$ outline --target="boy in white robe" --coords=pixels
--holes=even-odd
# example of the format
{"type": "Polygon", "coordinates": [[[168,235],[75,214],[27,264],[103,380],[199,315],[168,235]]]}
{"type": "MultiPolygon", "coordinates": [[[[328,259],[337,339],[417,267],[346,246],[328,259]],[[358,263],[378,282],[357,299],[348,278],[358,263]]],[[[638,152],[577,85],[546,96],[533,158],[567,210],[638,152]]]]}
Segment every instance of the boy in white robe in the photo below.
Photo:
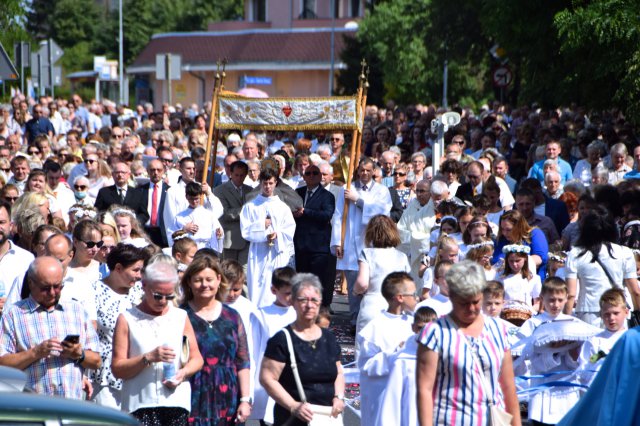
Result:
{"type": "Polygon", "coordinates": [[[221,254],[223,249],[222,243],[224,234],[221,226],[217,218],[213,212],[200,205],[201,198],[203,194],[202,187],[198,182],[193,181],[185,184],[185,193],[188,204],[186,209],[178,213],[174,219],[174,223],[173,228],[177,230],[181,229],[187,232],[189,237],[197,244],[198,248],[210,248],[221,254]]]}
{"type": "Polygon", "coordinates": [[[360,371],[361,425],[373,425],[378,417],[382,395],[386,386],[389,372],[389,360],[414,333],[412,329],[412,314],[417,302],[416,286],[410,275],[404,272],[394,272],[385,277],[383,282],[381,292],[389,304],[388,310],[382,312],[365,326],[356,337],[359,353],[357,353],[357,364],[360,371]]]}
{"type": "Polygon", "coordinates": [[[362,297],[354,295],[353,291],[359,268],[358,260],[364,246],[364,236],[366,227],[372,217],[380,214],[389,216],[392,205],[391,196],[386,186],[376,183],[373,179],[375,164],[370,158],[363,158],[358,167],[358,181],[349,189],[342,187],[339,194],[336,198],[335,212],[332,218],[331,252],[337,256],[337,270],[343,271],[347,282],[350,317],[351,325],[355,327],[362,297]],[[344,246],[342,248],[342,230],[343,212],[347,204],[348,210],[344,246]]]}
{"type": "Polygon", "coordinates": [[[439,318],[431,307],[426,307],[416,308],[412,329],[416,335],[408,339],[402,349],[389,359],[390,365],[390,371],[388,381],[381,399],[380,414],[376,420],[375,426],[397,425],[402,426],[418,426],[418,418],[416,394],[416,383],[415,379],[417,344],[417,335],[426,324],[439,318]]]}
{"type": "Polygon", "coordinates": [[[252,302],[242,295],[243,288],[246,281],[246,277],[242,265],[238,262],[234,260],[224,260],[221,264],[223,273],[229,285],[229,288],[226,299],[225,304],[238,312],[243,322],[247,336],[248,350],[250,358],[250,392],[249,396],[254,400],[256,370],[260,368],[256,363],[254,346],[253,331],[253,326],[259,321],[259,314],[258,310],[252,302]]]}
{"type": "Polygon", "coordinates": [[[578,361],[580,365],[579,369],[580,381],[586,385],[590,385],[597,372],[601,367],[604,360],[620,337],[627,331],[626,321],[629,310],[626,303],[624,291],[618,288],[611,288],[603,293],[599,300],[600,308],[600,315],[606,329],[583,344],[579,359],[578,361]]]}
{"type": "Polygon", "coordinates": [[[271,305],[260,308],[257,314],[252,320],[252,328],[254,347],[254,358],[256,362],[254,402],[250,419],[257,419],[272,422],[273,418],[274,401],[268,397],[266,390],[259,384],[259,377],[260,367],[268,340],[279,331],[296,320],[296,313],[291,304],[292,285],[291,280],[295,274],[294,270],[289,267],[275,269],[271,281],[271,290],[275,297],[275,302],[271,305]]]}
{"type": "Polygon", "coordinates": [[[438,286],[439,290],[437,294],[424,300],[417,305],[416,309],[423,307],[429,307],[435,311],[438,318],[446,315],[450,313],[452,309],[452,305],[449,296],[448,286],[444,277],[454,262],[444,260],[437,263],[434,267],[434,277],[433,282],[438,286]]]}
{"type": "Polygon", "coordinates": [[[272,169],[264,169],[260,174],[262,193],[243,206],[240,217],[241,234],[243,238],[250,242],[247,270],[247,283],[249,299],[259,308],[273,303],[274,297],[270,290],[271,286],[271,276],[274,269],[289,265],[294,254],[293,241],[296,225],[290,208],[274,194],[278,176],[276,171],[272,169]]]}
{"type": "MultiPolygon", "coordinates": [[[[561,278],[551,277],[545,280],[542,286],[541,297],[545,311],[526,321],[520,328],[518,336],[521,340],[516,346],[521,345],[525,339],[530,337],[522,350],[522,355],[514,361],[514,368],[516,375],[544,375],[550,373],[574,370],[577,365],[576,361],[581,347],[582,342],[572,338],[548,344],[544,346],[536,347],[534,333],[539,327],[548,323],[554,323],[571,322],[575,323],[576,336],[582,330],[586,330],[581,334],[594,336],[597,332],[596,328],[562,312],[567,301],[568,290],[566,284],[561,278]]],[[[578,387],[554,387],[531,394],[529,402],[529,419],[542,424],[556,424],[579,400],[581,393],[578,387]]],[[[554,375],[544,378],[531,380],[531,386],[537,386],[549,381],[573,381],[575,373],[554,375]]],[[[519,354],[519,349],[512,349],[514,355],[519,354]]],[[[559,327],[566,325],[558,323],[559,327]]]]}

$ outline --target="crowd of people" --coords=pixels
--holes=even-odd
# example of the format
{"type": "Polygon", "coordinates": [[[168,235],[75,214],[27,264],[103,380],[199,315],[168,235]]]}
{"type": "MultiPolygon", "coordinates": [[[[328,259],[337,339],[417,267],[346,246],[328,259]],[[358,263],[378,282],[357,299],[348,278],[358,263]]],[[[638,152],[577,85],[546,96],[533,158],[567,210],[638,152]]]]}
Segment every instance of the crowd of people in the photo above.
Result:
{"type": "Polygon", "coordinates": [[[432,165],[432,148],[438,141],[429,123],[446,110],[424,105],[366,107],[359,161],[351,158],[349,135],[339,131],[223,131],[209,170],[205,171],[210,107],[138,105],[135,111],[108,101],[86,103],[76,94],[71,100],[15,97],[0,110],[0,364],[26,371],[29,385],[37,393],[82,399],[129,412],[145,425],[229,425],[255,420],[268,424],[304,425],[314,419],[340,419],[345,409],[345,379],[340,346],[330,328],[334,292],[346,293],[360,379],[360,412],[362,425],[521,424],[520,402],[526,401],[531,424],[557,424],[580,416],[568,412],[582,397],[640,306],[640,143],[632,126],[619,111],[593,112],[573,106],[565,108],[513,107],[496,102],[477,110],[455,107],[462,121],[444,135],[444,155],[432,165]]]}

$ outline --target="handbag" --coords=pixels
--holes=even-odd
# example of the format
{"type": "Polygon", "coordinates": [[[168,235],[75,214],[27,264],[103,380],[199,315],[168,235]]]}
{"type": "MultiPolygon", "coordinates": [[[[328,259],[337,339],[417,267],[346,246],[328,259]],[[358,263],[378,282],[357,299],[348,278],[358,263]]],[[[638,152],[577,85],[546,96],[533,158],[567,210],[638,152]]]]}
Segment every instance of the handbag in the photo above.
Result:
{"type": "MultiPolygon", "coordinates": [[[[629,318],[627,321],[627,325],[629,329],[636,327],[640,325],[640,311],[636,310],[632,310],[629,318]]],[[[597,262],[603,270],[609,281],[612,288],[618,288],[618,287],[610,274],[608,270],[600,260],[597,256],[596,260],[597,262]]],[[[622,287],[625,289],[625,295],[628,291],[623,282],[622,287]]],[[[631,308],[628,305],[627,303],[627,308],[631,308]]]]}
{"type": "Polygon", "coordinates": [[[483,393],[486,397],[489,406],[490,422],[490,426],[510,426],[513,416],[495,404],[487,382],[485,375],[475,352],[473,349],[473,345],[469,342],[466,336],[464,336],[467,344],[471,349],[472,356],[474,363],[478,370],[480,377],[480,383],[483,393]]]}
{"type": "MultiPolygon", "coordinates": [[[[313,413],[313,418],[308,424],[308,426],[343,426],[343,418],[341,413],[336,417],[331,416],[332,407],[313,404],[309,404],[310,407],[313,413]]],[[[307,402],[306,397],[299,374],[291,337],[288,329],[284,327],[283,331],[285,335],[290,356],[291,367],[298,392],[303,403],[307,402]]],[[[287,426],[296,417],[292,416],[284,425],[287,426]]]]}

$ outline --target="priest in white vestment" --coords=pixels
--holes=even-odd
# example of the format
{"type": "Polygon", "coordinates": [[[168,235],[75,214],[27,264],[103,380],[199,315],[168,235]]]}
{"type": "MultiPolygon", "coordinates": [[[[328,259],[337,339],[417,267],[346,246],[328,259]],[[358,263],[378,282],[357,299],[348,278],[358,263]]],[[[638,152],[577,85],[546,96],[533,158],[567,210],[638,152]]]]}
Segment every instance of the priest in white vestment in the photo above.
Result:
{"type": "Polygon", "coordinates": [[[349,191],[342,186],[339,195],[336,199],[336,208],[332,220],[331,252],[337,256],[337,270],[344,271],[347,282],[351,325],[355,327],[359,310],[361,297],[355,296],[353,290],[359,269],[358,258],[364,246],[364,235],[367,225],[372,217],[378,215],[384,215],[389,216],[392,205],[391,196],[386,186],[376,183],[373,179],[375,165],[372,159],[365,157],[360,162],[358,169],[358,179],[349,191]],[[345,237],[343,248],[341,243],[343,211],[345,207],[345,202],[349,203],[345,237]]]}
{"type": "Polygon", "coordinates": [[[430,234],[432,229],[436,223],[436,215],[434,202],[431,198],[431,182],[423,180],[416,185],[416,197],[409,202],[398,224],[398,229],[401,240],[401,244],[398,248],[406,254],[409,258],[411,269],[411,274],[420,289],[422,281],[418,274],[423,254],[428,253],[430,248],[430,234]]]}
{"type": "Polygon", "coordinates": [[[271,291],[271,277],[274,269],[289,265],[294,253],[293,239],[296,225],[290,208],[273,193],[277,182],[277,172],[271,169],[264,169],[260,175],[261,194],[243,206],[240,217],[240,224],[242,237],[250,242],[247,272],[248,297],[258,308],[272,304],[275,298],[271,291]]]}

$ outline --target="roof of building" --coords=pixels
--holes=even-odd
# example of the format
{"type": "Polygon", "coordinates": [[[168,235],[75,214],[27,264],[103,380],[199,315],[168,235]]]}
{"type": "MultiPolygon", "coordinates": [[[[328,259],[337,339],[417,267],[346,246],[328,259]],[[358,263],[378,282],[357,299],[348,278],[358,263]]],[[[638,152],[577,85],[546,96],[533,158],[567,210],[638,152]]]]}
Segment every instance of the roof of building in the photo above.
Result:
{"type": "MultiPolygon", "coordinates": [[[[130,67],[126,68],[128,73],[155,73],[156,54],[168,53],[181,55],[182,67],[184,71],[211,71],[216,69],[216,60],[226,58],[228,62],[227,70],[268,70],[289,69],[294,65],[299,69],[329,69],[331,60],[331,28],[293,28],[289,29],[254,29],[238,31],[215,32],[166,33],[154,35],[130,67]]],[[[336,68],[341,67],[339,55],[344,47],[343,35],[355,36],[355,29],[335,28],[334,48],[336,68]]]]}

